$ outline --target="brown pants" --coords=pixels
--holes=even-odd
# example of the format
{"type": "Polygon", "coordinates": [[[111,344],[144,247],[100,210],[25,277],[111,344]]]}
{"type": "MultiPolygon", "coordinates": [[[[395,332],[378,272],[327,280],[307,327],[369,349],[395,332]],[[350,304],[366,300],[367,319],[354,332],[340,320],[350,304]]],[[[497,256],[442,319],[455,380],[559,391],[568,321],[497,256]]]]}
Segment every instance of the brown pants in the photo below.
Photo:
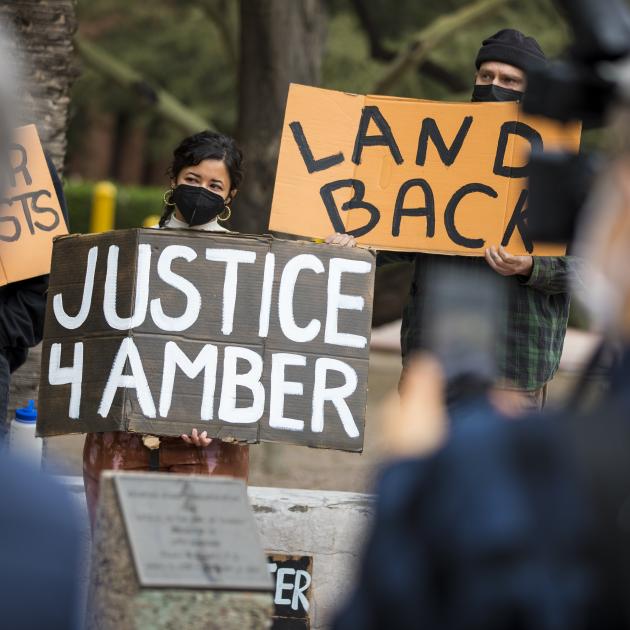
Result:
{"type": "MultiPolygon", "coordinates": [[[[105,432],[103,433],[91,433],[86,436],[83,455],[83,475],[88,511],[92,525],[94,526],[98,499],[100,474],[104,470],[148,471],[152,469],[150,462],[151,454],[149,449],[144,446],[141,435],[127,432],[105,432]]],[[[159,453],[159,471],[186,474],[215,475],[223,475],[240,478],[247,480],[249,468],[249,449],[247,445],[232,444],[216,439],[207,447],[197,447],[186,444],[180,437],[161,438],[159,453]]]]}

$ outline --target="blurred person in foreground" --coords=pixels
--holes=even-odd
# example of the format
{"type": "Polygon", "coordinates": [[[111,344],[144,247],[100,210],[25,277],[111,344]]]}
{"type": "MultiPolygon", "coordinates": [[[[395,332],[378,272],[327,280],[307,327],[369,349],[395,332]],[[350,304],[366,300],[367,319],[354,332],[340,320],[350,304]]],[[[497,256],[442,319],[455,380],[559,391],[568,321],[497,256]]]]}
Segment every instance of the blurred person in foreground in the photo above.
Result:
{"type": "MultiPolygon", "coordinates": [[[[504,247],[492,246],[485,249],[485,258],[416,253],[378,252],[377,266],[395,263],[408,263],[414,266],[413,278],[402,318],[401,343],[404,376],[409,359],[423,344],[425,336],[421,326],[427,290],[437,269],[447,268],[454,278],[466,271],[482,272],[488,266],[503,277],[507,296],[507,318],[496,339],[500,347],[498,371],[497,396],[503,408],[511,413],[543,408],[547,385],[558,369],[568,320],[570,299],[568,289],[572,263],[571,257],[511,256],[504,247]]],[[[547,64],[546,56],[535,39],[513,29],[504,29],[484,40],[475,61],[476,70],[472,102],[520,101],[526,89],[528,72],[547,64]]],[[[352,239],[347,235],[335,235],[336,239],[352,239]]]]}
{"type": "MultiPolygon", "coordinates": [[[[48,476],[3,451],[0,456],[0,627],[15,630],[78,630],[81,626],[79,619],[80,531],[72,500],[64,490],[48,476]]],[[[0,413],[0,442],[7,407],[10,372],[25,360],[28,347],[38,342],[41,337],[47,276],[0,287],[0,413]]],[[[17,71],[12,56],[7,34],[0,27],[0,153],[4,167],[15,124],[13,114],[18,106],[17,71]]],[[[47,162],[63,208],[61,184],[50,161],[47,162]]]]}
{"type": "Polygon", "coordinates": [[[542,413],[507,422],[493,405],[491,390],[450,409],[449,421],[443,395],[446,386],[441,365],[427,356],[411,362],[399,401],[394,396],[384,410],[390,457],[378,480],[375,519],[365,547],[356,589],[336,619],[334,630],[418,628],[425,630],[615,630],[630,627],[630,447],[630,279],[626,271],[630,255],[630,159],[617,160],[595,197],[580,253],[587,262],[588,305],[609,337],[623,343],[622,361],[611,369],[609,392],[591,408],[542,413]]]}
{"type": "MultiPolygon", "coordinates": [[[[9,393],[11,374],[26,362],[29,349],[42,342],[49,275],[43,275],[7,284],[0,287],[0,438],[5,434],[8,428],[7,412],[9,403],[9,393]]],[[[17,112],[21,113],[23,124],[38,122],[28,118],[27,108],[19,99],[18,76],[28,76],[13,59],[11,42],[8,35],[0,29],[0,151],[2,168],[7,168],[7,162],[10,158],[10,152],[13,130],[17,125],[17,112]]],[[[68,226],[68,213],[61,180],[49,155],[45,151],[45,157],[56,195],[68,226]]],[[[0,192],[0,202],[4,201],[6,192],[3,188],[0,192]]],[[[7,177],[2,177],[2,187],[8,181],[7,177]]]]}
{"type": "Polygon", "coordinates": [[[79,604],[81,599],[79,578],[81,574],[80,531],[76,510],[68,493],[50,477],[19,460],[3,453],[0,459],[0,582],[0,627],[10,630],[78,630],[81,626],[79,604]]]}

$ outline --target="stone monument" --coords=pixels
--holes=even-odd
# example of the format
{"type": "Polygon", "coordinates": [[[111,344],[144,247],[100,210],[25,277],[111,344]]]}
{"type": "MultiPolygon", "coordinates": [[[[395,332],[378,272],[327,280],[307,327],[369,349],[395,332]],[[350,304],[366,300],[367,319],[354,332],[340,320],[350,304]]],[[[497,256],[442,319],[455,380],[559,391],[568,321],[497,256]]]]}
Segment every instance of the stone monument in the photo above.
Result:
{"type": "Polygon", "coordinates": [[[100,498],[92,548],[91,574],[86,627],[90,630],[198,630],[240,630],[269,627],[273,609],[272,584],[243,481],[235,479],[155,473],[135,473],[107,471],[102,474],[100,498]]]}

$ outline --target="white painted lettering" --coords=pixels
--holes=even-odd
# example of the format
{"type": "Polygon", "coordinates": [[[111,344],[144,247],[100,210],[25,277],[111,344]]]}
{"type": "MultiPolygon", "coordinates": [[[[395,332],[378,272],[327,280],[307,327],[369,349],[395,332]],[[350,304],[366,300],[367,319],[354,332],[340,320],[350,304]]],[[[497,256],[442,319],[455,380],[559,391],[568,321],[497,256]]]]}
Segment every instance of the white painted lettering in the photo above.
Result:
{"type": "Polygon", "coordinates": [[[80,415],[80,411],[83,365],[83,342],[76,342],[74,345],[74,356],[72,366],[61,368],[60,364],[61,358],[61,343],[52,343],[50,350],[48,378],[49,384],[54,385],[71,385],[68,417],[72,419],[78,419],[80,415]]]}
{"type": "Polygon", "coordinates": [[[296,325],[293,306],[295,287],[300,271],[309,270],[319,274],[325,271],[324,267],[320,259],[311,254],[301,254],[289,260],[284,269],[281,277],[278,302],[279,319],[281,328],[284,334],[289,340],[301,343],[310,342],[318,335],[322,323],[316,319],[312,319],[304,328],[296,325]]]}
{"type": "Polygon", "coordinates": [[[150,309],[153,320],[162,331],[184,331],[191,327],[198,319],[201,306],[201,296],[197,288],[188,280],[171,270],[171,263],[178,258],[182,258],[188,262],[195,260],[197,256],[196,252],[188,246],[176,245],[171,245],[164,248],[157,263],[157,274],[165,283],[182,292],[186,297],[186,306],[183,314],[176,317],[165,315],[162,305],[162,298],[151,299],[150,309]]]}
{"type": "Polygon", "coordinates": [[[116,304],[117,298],[118,264],[119,247],[114,245],[109,246],[107,268],[104,292],[104,301],[103,306],[105,319],[110,327],[117,330],[128,330],[140,326],[145,320],[148,305],[151,252],[151,244],[139,244],[138,249],[137,272],[135,292],[135,303],[133,313],[130,317],[118,317],[116,304]]]}
{"type": "Polygon", "coordinates": [[[295,586],[289,582],[285,582],[285,576],[291,576],[295,574],[295,568],[278,568],[276,580],[276,587],[274,599],[274,603],[277,605],[290,605],[292,600],[283,596],[283,591],[288,590],[292,590],[295,586]]]}
{"type": "Polygon", "coordinates": [[[225,349],[223,365],[223,376],[219,409],[219,418],[224,421],[237,424],[257,422],[263,416],[265,401],[265,389],[260,381],[263,369],[263,360],[259,354],[249,349],[235,346],[227,346],[225,349]],[[253,393],[253,403],[248,407],[237,407],[237,390],[238,386],[248,388],[253,393]],[[242,374],[237,374],[237,366],[239,359],[249,362],[250,370],[242,374]]]}
{"type": "Polygon", "coordinates": [[[355,370],[351,366],[340,360],[329,358],[317,358],[315,366],[314,388],[313,392],[311,428],[313,432],[323,432],[324,426],[324,406],[327,401],[331,402],[337,410],[346,434],[352,438],[357,438],[360,434],[348,405],[345,399],[352,395],[356,389],[358,380],[355,370]],[[339,372],[345,376],[345,383],[341,386],[334,388],[327,388],[326,384],[328,371],[334,371],[339,372]]]}
{"type": "Polygon", "coordinates": [[[114,360],[110,374],[98,410],[98,414],[105,418],[109,413],[116,393],[119,387],[136,390],[137,398],[142,412],[145,417],[156,418],[156,411],[137,347],[131,337],[126,337],[122,342],[114,360]],[[131,375],[122,374],[128,359],[131,375]]]}
{"type": "Polygon", "coordinates": [[[325,343],[348,347],[365,348],[367,344],[367,337],[349,333],[342,333],[338,331],[338,313],[339,309],[362,311],[365,303],[364,298],[360,296],[341,294],[341,277],[343,273],[365,274],[370,272],[372,268],[371,264],[365,261],[340,258],[334,258],[330,259],[327,293],[327,310],[325,330],[325,343]]]}
{"type": "Polygon", "coordinates": [[[200,415],[201,420],[207,421],[213,419],[213,404],[216,380],[217,360],[217,350],[216,346],[209,344],[204,345],[194,361],[190,360],[186,354],[172,341],[168,341],[165,347],[163,374],[159,407],[160,416],[167,418],[171,405],[176,370],[178,366],[188,378],[194,379],[204,370],[203,391],[202,395],[200,415]]]}
{"type": "Polygon", "coordinates": [[[285,353],[274,353],[272,356],[272,361],[270,385],[270,402],[269,421],[270,427],[278,429],[284,429],[294,431],[302,431],[304,427],[304,421],[292,418],[284,417],[284,399],[286,395],[303,395],[303,383],[285,380],[285,368],[287,365],[300,366],[306,366],[306,357],[301,355],[285,353]]]}
{"type": "Polygon", "coordinates": [[[304,594],[307,591],[311,584],[311,575],[305,570],[300,569],[296,571],[296,576],[291,608],[296,611],[299,609],[299,603],[307,614],[309,610],[309,602],[307,598],[304,594]]]}
{"type": "Polygon", "coordinates": [[[233,328],[233,323],[238,281],[238,267],[239,263],[254,263],[256,259],[256,253],[252,251],[232,249],[216,249],[206,248],[206,259],[210,261],[226,262],[226,267],[223,294],[222,329],[222,335],[231,335],[233,328]]]}
{"type": "Polygon", "coordinates": [[[94,246],[89,250],[88,255],[82,300],[79,311],[76,316],[70,316],[66,314],[63,305],[63,298],[62,294],[56,294],[53,298],[53,311],[58,323],[63,327],[69,330],[74,330],[83,325],[86,321],[91,307],[98,251],[98,247],[94,246]]]}
{"type": "Polygon", "coordinates": [[[272,253],[267,253],[265,260],[265,265],[264,270],[260,312],[259,321],[259,337],[267,337],[269,330],[270,315],[275,265],[275,255],[272,253]]]}

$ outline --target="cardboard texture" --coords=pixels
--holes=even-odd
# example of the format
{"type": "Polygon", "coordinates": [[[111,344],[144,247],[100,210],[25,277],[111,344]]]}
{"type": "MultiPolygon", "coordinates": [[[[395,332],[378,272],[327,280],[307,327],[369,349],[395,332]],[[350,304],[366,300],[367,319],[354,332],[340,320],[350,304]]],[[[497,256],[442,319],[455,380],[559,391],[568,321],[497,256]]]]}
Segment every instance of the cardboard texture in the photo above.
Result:
{"type": "Polygon", "coordinates": [[[29,125],[16,129],[9,153],[9,162],[3,187],[4,197],[1,201],[0,216],[0,286],[48,273],[50,269],[53,238],[68,233],[35,125],[29,125]]]}
{"type": "Polygon", "coordinates": [[[575,124],[564,126],[546,119],[525,117],[516,103],[447,103],[381,96],[363,96],[291,84],[286,109],[269,228],[274,231],[321,239],[336,231],[352,233],[360,243],[379,249],[482,256],[486,247],[502,244],[513,254],[562,255],[566,247],[531,243],[526,234],[527,182],[527,160],[532,145],[542,145],[545,150],[566,150],[578,152],[581,128],[575,124]]]}
{"type": "Polygon", "coordinates": [[[38,427],[39,435],[120,430],[159,435],[181,435],[195,428],[208,431],[208,436],[247,442],[274,441],[354,451],[362,451],[375,262],[372,251],[258,237],[186,231],[137,229],[57,239],[54,246],[42,357],[38,427]]]}

